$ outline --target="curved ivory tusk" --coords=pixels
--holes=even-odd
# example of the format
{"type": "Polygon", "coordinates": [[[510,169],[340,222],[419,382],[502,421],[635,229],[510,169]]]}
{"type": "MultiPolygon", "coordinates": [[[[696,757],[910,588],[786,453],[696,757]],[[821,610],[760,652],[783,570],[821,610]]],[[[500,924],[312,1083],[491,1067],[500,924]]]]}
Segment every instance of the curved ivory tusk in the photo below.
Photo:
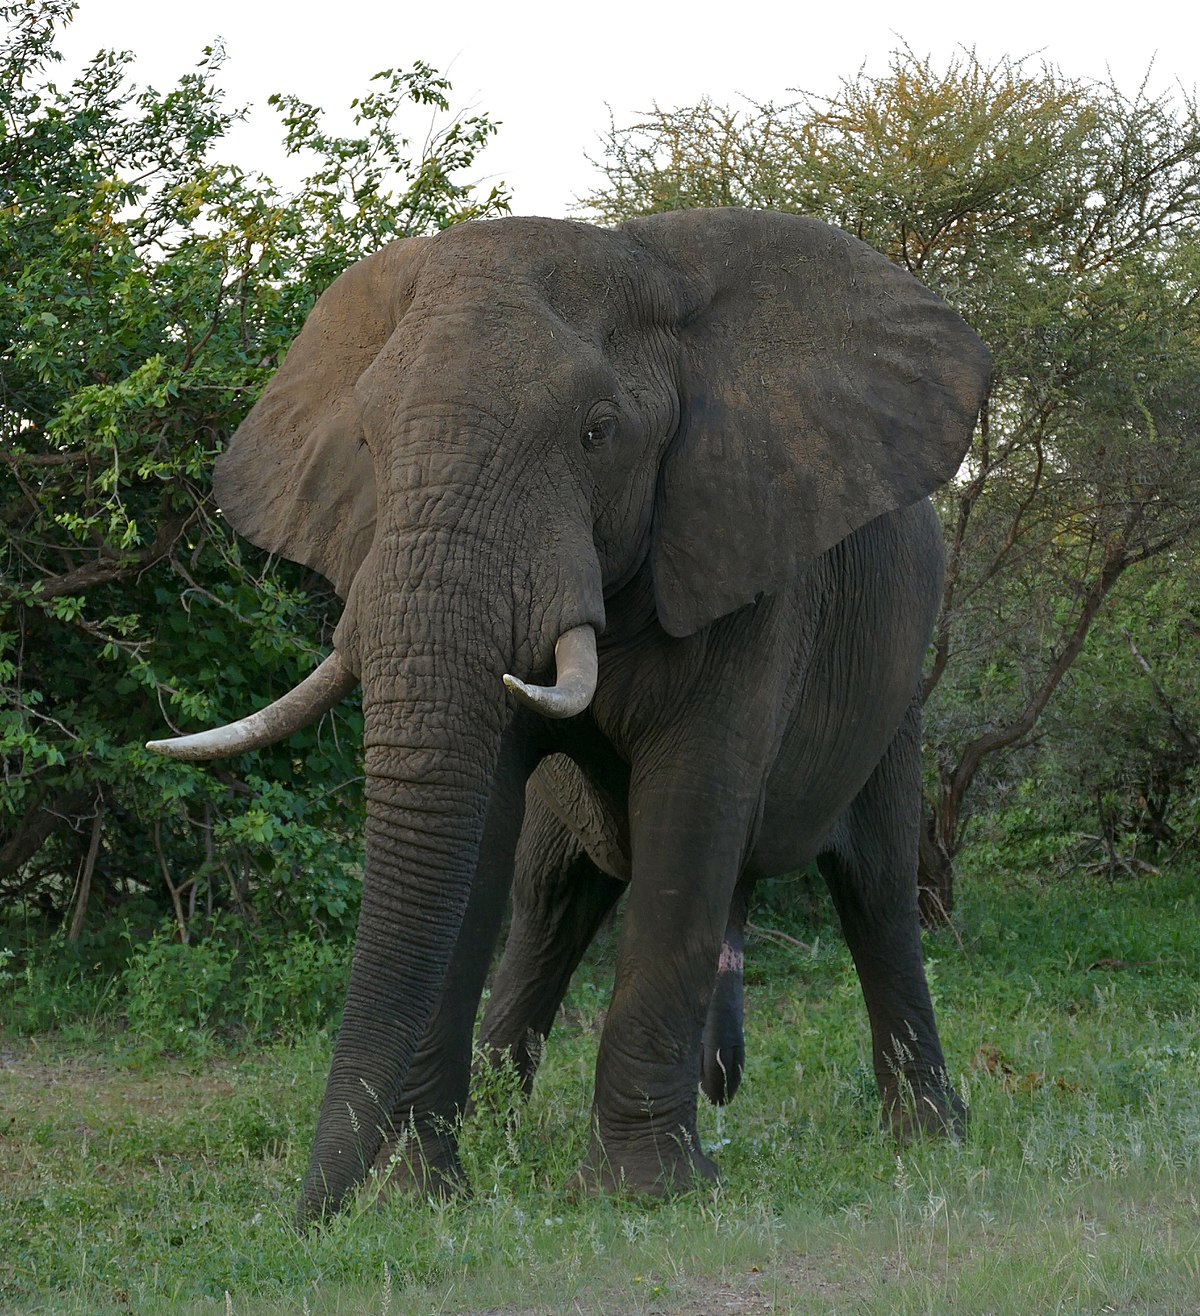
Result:
{"type": "Polygon", "coordinates": [[[595,693],[597,681],[597,657],[595,631],[590,624],[582,624],[562,634],[555,645],[556,685],[549,687],[528,684],[509,674],[503,676],[504,684],[520,702],[548,717],[559,719],[575,716],[587,708],[595,693]]]}
{"type": "Polygon", "coordinates": [[[358,679],[344,664],[336,650],[315,670],[289,692],[265,708],[231,724],[191,735],[148,742],[147,749],[182,760],[199,761],[240,753],[275,743],[315,721],[354,689],[358,679]]]}

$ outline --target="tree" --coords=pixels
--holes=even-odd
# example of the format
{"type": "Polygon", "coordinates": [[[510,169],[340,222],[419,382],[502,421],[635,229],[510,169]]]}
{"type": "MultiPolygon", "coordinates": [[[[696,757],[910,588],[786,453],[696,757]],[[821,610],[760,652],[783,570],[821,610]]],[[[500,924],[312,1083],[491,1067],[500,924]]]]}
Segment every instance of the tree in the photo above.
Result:
{"type": "Polygon", "coordinates": [[[1091,865],[1112,875],[1142,872],[1200,842],[1200,609],[1200,562],[1194,554],[1164,554],[1125,578],[1106,603],[1104,623],[1095,630],[1039,725],[1055,752],[1037,751],[1028,773],[1042,799],[1061,813],[1060,832],[1090,847],[1091,865]],[[1096,826],[1082,829],[1078,819],[1093,813],[1096,826]]]}
{"type": "Polygon", "coordinates": [[[279,695],[312,667],[336,618],[331,593],[316,576],[240,545],[210,504],[211,461],[275,367],[319,291],[348,263],[392,238],[507,209],[503,187],[480,193],[459,180],[496,128],[485,116],[450,117],[447,81],[425,64],[381,73],[353,108],[356,132],[341,138],[323,129],[319,111],[291,97],[277,97],[288,152],[312,158],[307,179],[294,196],[214,154],[238,112],[226,109],[218,85],[223,53],[216,46],[167,94],[130,85],[130,54],[103,50],[67,85],[53,81],[56,35],[72,16],[72,0],[32,0],[0,6],[8,27],[0,70],[0,262],[6,294],[0,306],[0,522],[0,905],[33,901],[61,920],[74,902],[76,936],[89,900],[109,904],[140,895],[172,916],[184,941],[196,920],[231,909],[352,926],[359,825],[356,709],[352,701],[298,739],[210,772],[161,760],[141,747],[169,724],[226,721],[279,695]],[[441,117],[421,152],[411,153],[401,122],[412,106],[441,117]]]}
{"type": "Polygon", "coordinates": [[[927,730],[934,764],[922,845],[922,889],[928,917],[951,907],[953,856],[962,840],[969,795],[995,756],[1027,744],[1119,582],[1141,564],[1190,551],[1200,528],[1200,446],[1196,442],[1200,373],[1200,122],[1195,101],[1067,79],[1055,71],[1005,59],[989,67],[967,53],[941,71],[902,48],[881,78],[858,73],[832,97],[734,112],[705,102],[611,132],[603,165],[608,182],[585,203],[606,220],[696,203],[768,205],[816,215],[849,230],[905,266],[959,309],[994,351],[994,378],[968,460],[954,483],[937,497],[949,545],[945,593],[925,685],[927,730]]]}

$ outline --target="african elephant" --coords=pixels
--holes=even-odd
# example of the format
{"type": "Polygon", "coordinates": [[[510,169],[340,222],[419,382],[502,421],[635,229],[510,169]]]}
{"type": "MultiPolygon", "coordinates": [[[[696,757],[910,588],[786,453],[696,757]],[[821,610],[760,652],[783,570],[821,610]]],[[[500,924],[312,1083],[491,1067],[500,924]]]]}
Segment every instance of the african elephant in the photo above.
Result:
{"type": "Polygon", "coordinates": [[[940,591],[942,539],[926,495],[959,467],[987,381],[988,352],[947,305],[866,245],[822,223],[790,215],[725,209],[653,215],[610,228],[526,217],[474,223],[390,245],[346,270],[317,303],[279,370],[216,464],[215,494],[230,523],[255,544],[321,571],[345,599],[330,658],[288,696],[237,724],[155,747],[197,759],[267,744],[313,719],[361,682],[367,814],[362,906],[346,1003],[301,1198],[302,1220],[339,1208],[401,1124],[416,1130],[433,1173],[456,1178],[457,1152],[441,1121],[466,1101],[472,1024],[519,848],[552,847],[533,859],[546,899],[519,900],[510,953],[552,950],[543,972],[560,977],[610,895],[619,863],[630,877],[613,992],[599,1048],[584,1183],[660,1192],[716,1173],[695,1136],[696,1099],[706,1016],[737,885],[826,855],[836,907],[862,981],[884,1109],[896,1125],[956,1120],[921,960],[916,905],[919,714],[914,694],[940,591]],[[544,804],[522,838],[527,783],[536,770],[544,804]],[[588,833],[594,808],[609,811],[601,835],[588,833]]]}

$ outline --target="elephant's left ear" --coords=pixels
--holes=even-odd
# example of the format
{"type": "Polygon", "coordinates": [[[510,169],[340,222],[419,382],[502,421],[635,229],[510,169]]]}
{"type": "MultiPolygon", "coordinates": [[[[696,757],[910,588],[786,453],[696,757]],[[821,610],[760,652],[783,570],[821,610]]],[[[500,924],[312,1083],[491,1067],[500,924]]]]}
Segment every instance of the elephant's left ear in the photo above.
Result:
{"type": "Polygon", "coordinates": [[[966,450],[989,377],[989,353],[963,320],[935,295],[867,245],[819,221],[768,212],[722,209],[666,213],[628,222],[624,230],[678,271],[686,312],[680,324],[681,423],[660,474],[652,559],[660,621],[669,633],[682,636],[786,583],[808,562],[872,518],[920,499],[954,475],[966,450]]]}
{"type": "Polygon", "coordinates": [[[278,370],[215,464],[214,491],[220,508],[237,531],[265,550],[315,568],[333,584],[343,600],[372,543],[377,503],[373,460],[365,444],[355,385],[385,345],[410,298],[413,278],[426,250],[426,238],[410,238],[394,242],[351,266],[321,295],[278,370]]]}

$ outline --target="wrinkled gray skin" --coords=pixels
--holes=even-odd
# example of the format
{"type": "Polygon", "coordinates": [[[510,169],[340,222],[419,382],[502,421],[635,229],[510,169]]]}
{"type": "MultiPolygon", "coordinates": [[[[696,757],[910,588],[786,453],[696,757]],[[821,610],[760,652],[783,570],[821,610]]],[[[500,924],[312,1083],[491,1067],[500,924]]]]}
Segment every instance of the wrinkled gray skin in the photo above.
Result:
{"type": "Polygon", "coordinates": [[[233,525],[257,544],[323,571],[346,600],[334,647],[362,683],[367,813],[362,909],[346,1006],[303,1190],[302,1220],[339,1207],[402,1128],[415,1129],[424,1155],[403,1171],[424,1188],[458,1181],[457,1155],[446,1125],[467,1101],[472,1023],[520,850],[513,929],[483,1031],[491,1048],[512,1048],[531,1079],[528,1037],[547,1033],[571,971],[604,913],[628,881],[615,984],[599,1048],[584,1184],[661,1192],[717,1173],[696,1139],[697,1079],[723,1100],[722,1062],[740,1071],[740,1035],[721,1037],[740,1013],[740,975],[718,975],[726,926],[739,927],[739,887],[821,857],[863,987],[884,1111],[895,1127],[953,1125],[961,1111],[948,1087],[921,962],[915,889],[919,724],[914,692],[941,585],[941,538],[925,495],[957,470],[987,381],[987,353],[958,317],[902,271],[842,232],[792,216],[719,209],[654,216],[610,230],[552,220],[500,219],[394,244],[346,271],[318,303],[282,367],[218,464],[216,496],[233,525]],[[555,639],[584,622],[599,632],[599,685],[586,712],[559,722],[515,704],[501,674],[552,684],[555,639]]]}

